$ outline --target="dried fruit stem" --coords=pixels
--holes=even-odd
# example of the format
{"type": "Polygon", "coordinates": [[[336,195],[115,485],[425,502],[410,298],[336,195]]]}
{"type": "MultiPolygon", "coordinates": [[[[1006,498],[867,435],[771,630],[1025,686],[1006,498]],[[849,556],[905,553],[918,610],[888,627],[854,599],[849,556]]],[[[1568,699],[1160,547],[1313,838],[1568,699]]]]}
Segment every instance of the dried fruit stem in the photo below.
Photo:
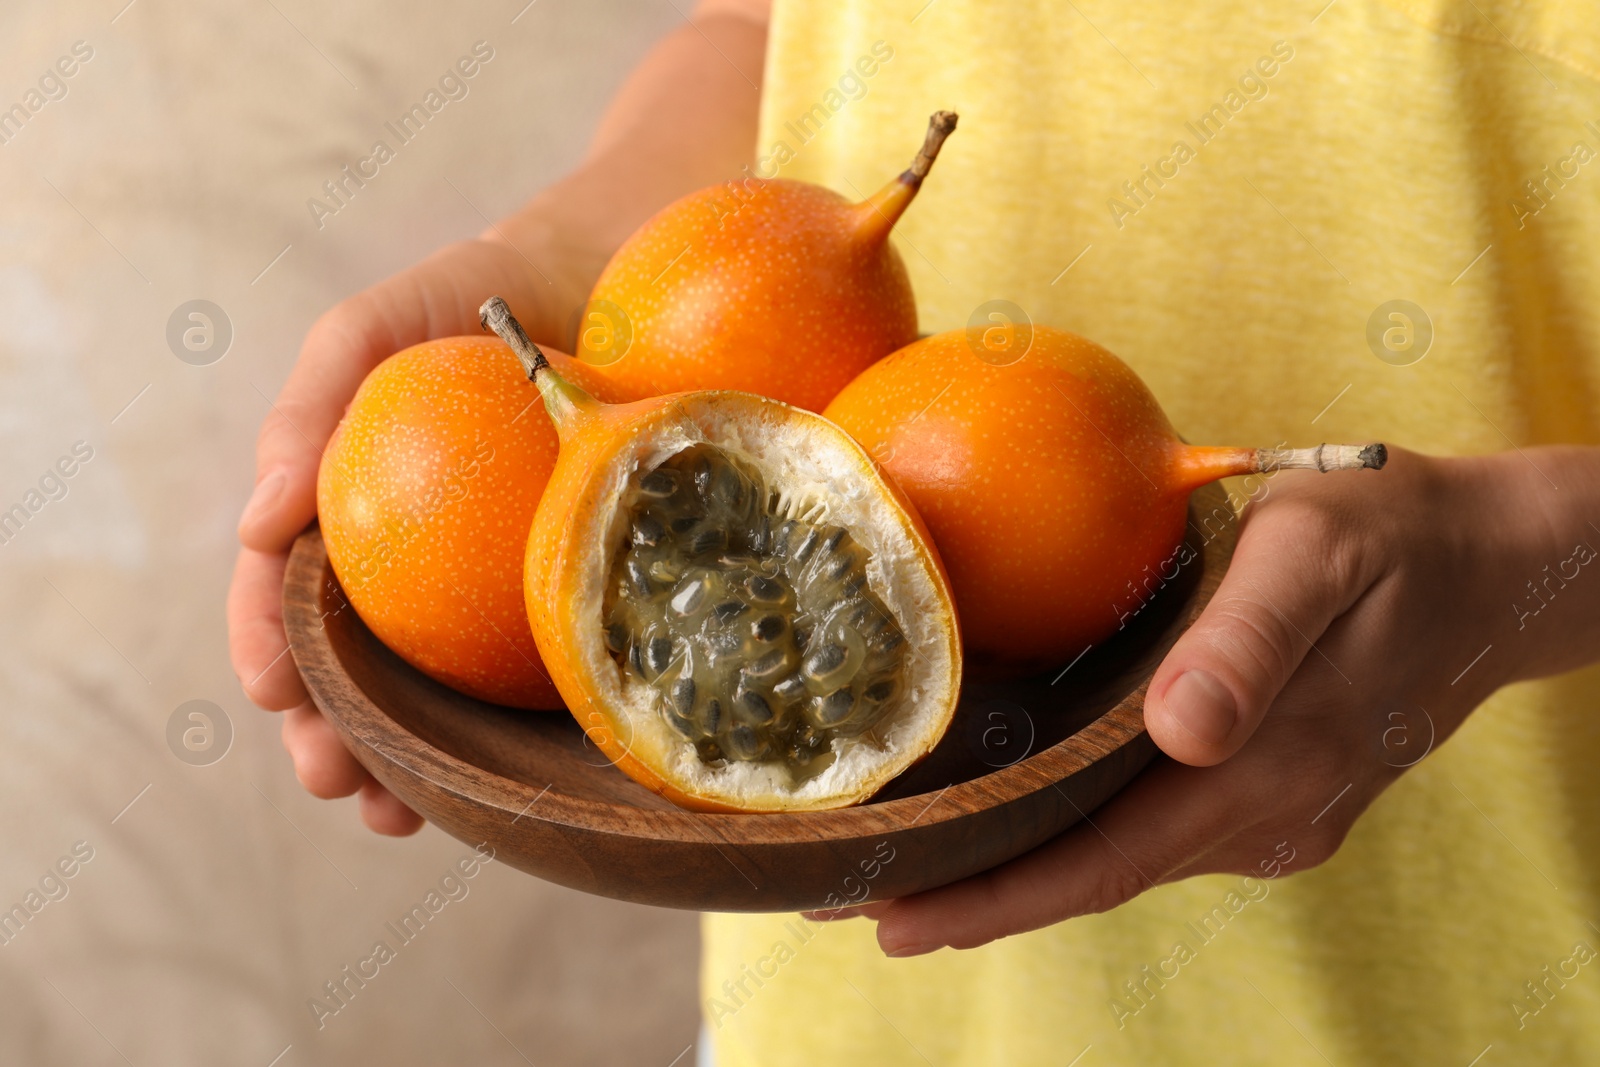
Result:
{"type": "Polygon", "coordinates": [[[583,413],[594,409],[598,404],[587,392],[568,382],[553,370],[545,355],[531,340],[502,297],[492,296],[480,307],[480,323],[493,331],[512,348],[530,380],[535,383],[560,437],[564,436],[583,413]]]}
{"type": "Polygon", "coordinates": [[[928,173],[937,157],[944,141],[957,126],[958,116],[955,112],[940,110],[931,115],[924,144],[908,169],[900,175],[898,180],[914,187],[919,186],[928,173]]]}
{"type": "Polygon", "coordinates": [[[513,350],[522,364],[530,381],[537,382],[538,371],[549,369],[549,363],[542,351],[533,343],[520,323],[512,314],[506,301],[498,296],[491,296],[480,308],[480,323],[486,329],[491,330],[503,339],[513,350]]]}
{"type": "Polygon", "coordinates": [[[1172,488],[1185,493],[1222,478],[1287,469],[1310,469],[1325,472],[1340,470],[1381,469],[1387,461],[1387,449],[1382,443],[1375,443],[1365,446],[1328,444],[1296,449],[1258,449],[1180,445],[1174,457],[1172,488]]]}
{"type": "Polygon", "coordinates": [[[1256,451],[1256,471],[1269,471],[1283,469],[1313,469],[1321,472],[1362,469],[1381,470],[1387,462],[1387,450],[1385,444],[1377,443],[1364,446],[1325,444],[1319,446],[1295,449],[1261,449],[1256,451]]]}
{"type": "Polygon", "coordinates": [[[954,112],[938,111],[931,116],[924,144],[909,168],[857,207],[858,214],[857,237],[866,246],[886,241],[890,231],[916,194],[949,134],[956,128],[958,116],[954,112]]]}

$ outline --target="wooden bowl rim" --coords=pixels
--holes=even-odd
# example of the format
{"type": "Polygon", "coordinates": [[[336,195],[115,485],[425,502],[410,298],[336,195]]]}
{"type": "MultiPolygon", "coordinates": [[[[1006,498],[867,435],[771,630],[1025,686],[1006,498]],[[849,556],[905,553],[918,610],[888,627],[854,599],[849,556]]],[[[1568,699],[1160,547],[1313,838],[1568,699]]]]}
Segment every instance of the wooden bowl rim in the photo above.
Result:
{"type": "MultiPolygon", "coordinates": [[[[344,707],[326,707],[323,695],[307,684],[323,713],[339,718],[351,733],[377,757],[469,803],[504,812],[509,819],[532,818],[568,826],[601,828],[628,820],[641,838],[669,841],[705,840],[700,827],[715,828],[718,840],[732,844],[778,843],[800,837],[839,839],[873,835],[914,824],[930,826],[1014,801],[1065,779],[1143,732],[1142,703],[1147,681],[1104,714],[1055,745],[979,777],[951,785],[939,792],[828,810],[766,813],[703,813],[684,810],[657,810],[574,796],[502,776],[427,743],[389,715],[352,681],[353,703],[344,707]],[[449,783],[449,777],[481,787],[466,791],[449,783]],[[426,764],[436,763],[454,773],[438,777],[426,764]],[[506,795],[525,801],[520,809],[501,802],[506,795]]],[[[294,658],[303,671],[346,674],[317,615],[297,605],[319,603],[325,574],[331,574],[319,529],[314,525],[296,539],[286,574],[285,589],[301,595],[285,597],[284,617],[294,658]]],[[[559,715],[567,712],[526,711],[527,715],[559,715]]]]}
{"type": "MultiPolygon", "coordinates": [[[[293,656],[318,707],[374,758],[480,809],[502,812],[513,822],[526,818],[558,826],[612,833],[625,824],[627,836],[648,841],[742,845],[779,845],[807,841],[848,841],[918,826],[925,828],[1010,804],[1059,783],[1143,735],[1143,704],[1149,682],[1148,677],[1111,708],[1054,745],[1008,765],[937,791],[830,810],[762,813],[704,813],[678,809],[652,809],[561,793],[549,784],[542,789],[469,762],[424,741],[377,705],[347,674],[314,607],[323,603],[324,582],[334,578],[318,526],[314,523],[297,537],[285,572],[284,620],[293,656]],[[319,675],[344,677],[346,694],[329,694],[316,682],[319,675]],[[520,810],[503,801],[523,801],[520,810]],[[432,774],[430,764],[449,774],[432,774]],[[328,697],[347,696],[348,704],[328,697]]],[[[1199,546],[1207,567],[1226,564],[1236,531],[1230,519],[1226,533],[1199,546]]],[[[1184,607],[1187,625],[1204,605],[1184,607]]],[[[514,714],[549,715],[566,713],[510,709],[514,714]]],[[[1190,501],[1192,518],[1201,499],[1190,501]]]]}

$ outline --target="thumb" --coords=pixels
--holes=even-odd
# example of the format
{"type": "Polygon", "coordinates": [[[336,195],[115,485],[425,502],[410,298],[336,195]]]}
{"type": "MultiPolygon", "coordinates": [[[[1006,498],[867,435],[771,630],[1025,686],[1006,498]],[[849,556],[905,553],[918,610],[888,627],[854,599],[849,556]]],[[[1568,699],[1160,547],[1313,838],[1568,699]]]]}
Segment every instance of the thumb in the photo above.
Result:
{"type": "Polygon", "coordinates": [[[1251,737],[1275,699],[1331,623],[1352,605],[1361,592],[1334,517],[1319,509],[1287,506],[1287,501],[1264,504],[1244,525],[1231,563],[1212,599],[1189,630],[1179,638],[1152,678],[1145,702],[1145,725],[1152,738],[1168,756],[1190,765],[1209,766],[1229,758],[1251,737]]]}

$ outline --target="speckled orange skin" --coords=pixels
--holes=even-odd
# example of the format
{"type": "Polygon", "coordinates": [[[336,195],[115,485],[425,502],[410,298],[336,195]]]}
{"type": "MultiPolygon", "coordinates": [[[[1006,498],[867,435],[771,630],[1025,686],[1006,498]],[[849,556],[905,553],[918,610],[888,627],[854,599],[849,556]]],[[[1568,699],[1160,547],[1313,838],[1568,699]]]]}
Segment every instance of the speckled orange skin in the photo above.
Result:
{"type": "MultiPolygon", "coordinates": [[[[598,696],[571,650],[577,645],[579,622],[571,608],[586,569],[579,558],[597,547],[574,534],[572,516],[589,515],[606,505],[602,483],[591,474],[613,462],[648,428],[665,421],[696,420],[709,410],[768,405],[762,396],[710,391],[662,396],[622,405],[599,404],[569,391],[572,404],[561,417],[561,451],[527,541],[524,573],[527,616],[557,688],[586,735],[623,773],[682,808],[710,812],[737,812],[743,809],[689,793],[634,754],[613,713],[598,696]]],[[[948,577],[927,529],[906,494],[887,477],[879,482],[902,508],[930,567],[947,583],[948,577]]],[[[948,622],[950,639],[959,647],[959,630],[953,603],[948,622]]],[[[862,455],[862,474],[874,474],[872,460],[862,455]]],[[[818,419],[818,432],[839,433],[838,429],[818,419]]]]}
{"type": "Polygon", "coordinates": [[[580,359],[596,359],[583,337],[597,300],[620,307],[631,325],[632,345],[616,362],[594,367],[630,397],[699,389],[740,389],[819,412],[840,389],[871,363],[916,338],[918,313],[902,259],[888,241],[889,227],[916,191],[898,182],[866,203],[856,204],[821,186],[796,181],[752,179],[704,189],[669,205],[635,232],[611,259],[592,292],[576,347],[580,359]]]}
{"type": "Polygon", "coordinates": [[[1036,326],[1031,346],[1020,361],[1004,366],[979,358],[961,330],[928,337],[883,359],[847,386],[824,411],[888,469],[925,519],[948,570],[962,620],[968,669],[993,676],[1056,668],[1116,633],[1160,584],[1163,572],[1170,580],[1185,524],[1188,493],[1203,483],[1250,468],[1250,450],[1195,448],[1181,443],[1153,395],[1132,370],[1109,351],[1073,333],[1036,326]]]}
{"type": "MultiPolygon", "coordinates": [[[[456,337],[420,344],[389,357],[367,376],[326,448],[318,477],[318,517],[331,563],[348,600],[371,630],[407,662],[446,685],[479,699],[524,708],[560,709],[563,705],[538,655],[524,608],[522,570],[527,533],[557,457],[558,443],[538,392],[504,342],[487,337],[456,337]]],[[[552,352],[548,358],[575,380],[610,397],[610,388],[571,358],[552,352]]]]}

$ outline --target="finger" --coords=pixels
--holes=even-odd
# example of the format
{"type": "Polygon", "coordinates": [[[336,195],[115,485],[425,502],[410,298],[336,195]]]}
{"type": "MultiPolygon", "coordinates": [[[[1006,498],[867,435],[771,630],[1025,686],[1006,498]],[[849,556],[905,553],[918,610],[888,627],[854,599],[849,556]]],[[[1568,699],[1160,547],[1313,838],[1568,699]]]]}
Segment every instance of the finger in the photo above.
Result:
{"type": "Polygon", "coordinates": [[[1231,768],[1199,769],[1162,760],[1145,771],[1132,784],[1080,824],[1046,844],[992,870],[954,884],[890,902],[881,915],[877,935],[881,947],[890,956],[919,955],[943,946],[970,949],[998,938],[1047,926],[1071,917],[1108,910],[1165,881],[1217,842],[1231,837],[1262,808],[1246,782],[1230,788],[1218,787],[1239,777],[1231,768]]]}
{"type": "Polygon", "coordinates": [[[303,787],[314,796],[325,799],[349,796],[361,788],[370,778],[369,774],[345,747],[340,737],[315,706],[308,701],[290,709],[285,714],[282,729],[282,740],[293,761],[297,776],[303,787]]]}
{"type": "Polygon", "coordinates": [[[1167,881],[1176,882],[1200,875],[1218,873],[1245,875],[1258,873],[1256,868],[1267,854],[1262,847],[1259,828],[1251,827],[1216,845],[1169,873],[1167,881]]]}
{"type": "MultiPolygon", "coordinates": [[[[316,476],[324,448],[359,385],[372,368],[396,351],[433,338],[481,332],[476,310],[486,294],[499,291],[515,305],[529,306],[533,296],[529,268],[512,249],[498,244],[470,241],[448,246],[413,267],[334,307],[311,328],[292,372],[278,397],[270,403],[257,442],[257,484],[238,524],[240,542],[259,551],[282,551],[314,517],[316,476]]],[[[544,316],[530,314],[529,321],[537,326],[544,316]]]]}
{"type": "Polygon", "coordinates": [[[1326,509],[1289,500],[1266,503],[1242,529],[1232,561],[1217,590],[1199,618],[1178,640],[1151,679],[1145,704],[1145,727],[1167,755],[1191,765],[1211,766],[1233,755],[1253,734],[1270,705],[1332,621],[1351,607],[1364,588],[1339,521],[1326,509]]]}
{"type": "Polygon", "coordinates": [[[875,901],[859,905],[849,905],[836,908],[809,910],[801,913],[803,917],[813,921],[828,922],[856,918],[879,919],[893,901],[875,901]]]}
{"type": "Polygon", "coordinates": [[[369,829],[380,834],[399,837],[414,834],[423,827],[425,820],[375,779],[370,778],[362,785],[359,802],[362,819],[369,829]]]}
{"type": "Polygon", "coordinates": [[[287,556],[242,549],[237,558],[227,601],[229,648],[233,668],[248,698],[260,708],[277,711],[305,702],[307,694],[289,649],[282,616],[281,599],[287,556]]]}
{"type": "MultiPolygon", "coordinates": [[[[392,322],[387,316],[385,299],[371,290],[337,306],[314,325],[303,344],[300,357],[278,397],[270,403],[257,440],[257,476],[254,491],[239,520],[238,535],[242,544],[263,551],[283,551],[315,515],[315,483],[323,450],[347,404],[370,369],[398,349],[427,338],[414,336],[425,321],[413,314],[392,322]]],[[[393,279],[377,289],[396,284],[393,279]]]]}

